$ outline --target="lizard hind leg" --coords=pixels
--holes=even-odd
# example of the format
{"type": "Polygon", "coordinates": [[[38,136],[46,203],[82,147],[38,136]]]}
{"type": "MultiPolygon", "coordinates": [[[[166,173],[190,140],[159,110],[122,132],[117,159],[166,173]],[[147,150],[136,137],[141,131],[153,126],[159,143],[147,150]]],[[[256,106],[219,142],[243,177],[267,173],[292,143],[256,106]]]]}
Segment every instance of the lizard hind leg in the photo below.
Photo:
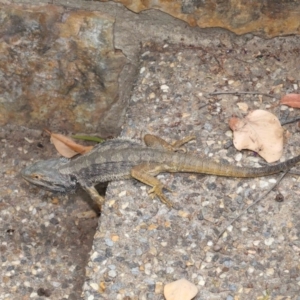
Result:
{"type": "Polygon", "coordinates": [[[146,146],[158,149],[161,149],[174,152],[179,151],[186,152],[186,149],[182,146],[185,144],[190,141],[195,139],[195,136],[188,136],[180,140],[176,141],[172,143],[169,143],[163,139],[158,136],[149,134],[144,135],[144,141],[146,145],[146,146]]]}
{"type": "Polygon", "coordinates": [[[145,163],[136,166],[131,169],[131,176],[136,179],[143,183],[144,183],[152,187],[153,188],[148,191],[148,193],[152,195],[152,197],[156,196],[165,204],[169,207],[172,207],[172,204],[163,193],[163,189],[171,190],[162,183],[156,178],[154,176],[165,170],[158,164],[149,164],[145,163]]]}

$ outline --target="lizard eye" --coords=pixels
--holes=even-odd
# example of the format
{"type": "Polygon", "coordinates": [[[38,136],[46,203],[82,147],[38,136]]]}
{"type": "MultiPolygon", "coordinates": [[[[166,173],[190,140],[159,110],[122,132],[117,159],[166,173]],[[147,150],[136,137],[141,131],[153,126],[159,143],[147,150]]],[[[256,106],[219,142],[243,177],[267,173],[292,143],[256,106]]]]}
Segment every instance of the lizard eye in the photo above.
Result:
{"type": "Polygon", "coordinates": [[[40,175],[36,174],[34,174],[33,173],[32,178],[36,179],[40,179],[41,178],[40,175]]]}

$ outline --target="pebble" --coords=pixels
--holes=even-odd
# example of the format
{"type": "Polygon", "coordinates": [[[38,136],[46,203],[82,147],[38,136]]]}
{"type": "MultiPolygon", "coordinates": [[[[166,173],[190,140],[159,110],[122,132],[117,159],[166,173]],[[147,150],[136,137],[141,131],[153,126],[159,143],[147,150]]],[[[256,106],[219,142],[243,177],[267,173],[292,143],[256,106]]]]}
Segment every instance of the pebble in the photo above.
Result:
{"type": "Polygon", "coordinates": [[[123,197],[126,196],[127,192],[125,191],[123,191],[118,194],[119,197],[123,197]]]}
{"type": "Polygon", "coordinates": [[[156,94],[153,92],[149,94],[149,99],[155,99],[156,98],[156,94]]]}
{"type": "Polygon", "coordinates": [[[197,288],[194,284],[183,278],[182,279],[166,284],[164,288],[164,295],[166,299],[167,300],[190,300],[194,298],[198,292],[197,288]]]}
{"type": "Polygon", "coordinates": [[[115,244],[114,243],[111,239],[107,238],[105,238],[105,244],[110,247],[111,247],[115,244]]]}
{"type": "Polygon", "coordinates": [[[230,130],[229,132],[229,130],[225,132],[225,136],[230,137],[228,138],[232,138],[233,134],[234,133],[230,130]]]}
{"type": "Polygon", "coordinates": [[[90,286],[96,291],[100,290],[99,289],[99,285],[96,283],[90,283],[90,286]]]}
{"type": "Polygon", "coordinates": [[[274,274],[274,269],[272,268],[268,268],[266,271],[266,275],[269,276],[273,276],[274,274]]]}
{"type": "Polygon", "coordinates": [[[172,274],[174,272],[174,268],[172,267],[167,267],[166,272],[168,274],[172,274]]]}
{"type": "Polygon", "coordinates": [[[169,86],[165,85],[161,85],[161,87],[160,87],[163,92],[168,92],[169,90],[169,86]]]}
{"type": "Polygon", "coordinates": [[[113,278],[117,276],[117,272],[114,270],[110,270],[108,273],[109,277],[112,277],[113,278]]]}
{"type": "Polygon", "coordinates": [[[211,123],[207,123],[207,121],[204,125],[204,129],[210,132],[211,130],[212,132],[213,126],[211,123]]]}
{"type": "Polygon", "coordinates": [[[269,238],[264,241],[265,245],[269,246],[273,244],[274,240],[274,239],[275,238],[271,237],[269,238]]]}
{"type": "Polygon", "coordinates": [[[239,160],[240,162],[243,156],[242,153],[238,153],[235,157],[235,159],[234,157],[235,161],[239,162],[239,160]]]}
{"type": "Polygon", "coordinates": [[[262,180],[260,180],[259,183],[260,188],[265,188],[269,186],[269,185],[268,181],[262,180]]]}

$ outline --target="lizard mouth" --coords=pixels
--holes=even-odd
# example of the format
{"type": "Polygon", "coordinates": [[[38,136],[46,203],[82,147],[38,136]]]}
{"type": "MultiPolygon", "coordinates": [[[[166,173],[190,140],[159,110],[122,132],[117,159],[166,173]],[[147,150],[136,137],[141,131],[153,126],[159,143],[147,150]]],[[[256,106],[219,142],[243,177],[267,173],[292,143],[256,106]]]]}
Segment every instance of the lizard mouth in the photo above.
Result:
{"type": "Polygon", "coordinates": [[[52,159],[50,160],[37,162],[31,166],[27,167],[21,171],[21,176],[27,181],[35,185],[54,192],[59,192],[63,193],[68,192],[71,187],[73,188],[73,181],[70,187],[70,180],[61,174],[58,170],[58,163],[62,160],[52,159]]]}
{"type": "Polygon", "coordinates": [[[64,193],[68,191],[66,189],[62,184],[58,183],[53,183],[49,184],[49,182],[45,180],[41,179],[35,179],[35,178],[22,173],[21,176],[22,174],[23,179],[30,183],[48,190],[54,192],[59,192],[64,193]]]}

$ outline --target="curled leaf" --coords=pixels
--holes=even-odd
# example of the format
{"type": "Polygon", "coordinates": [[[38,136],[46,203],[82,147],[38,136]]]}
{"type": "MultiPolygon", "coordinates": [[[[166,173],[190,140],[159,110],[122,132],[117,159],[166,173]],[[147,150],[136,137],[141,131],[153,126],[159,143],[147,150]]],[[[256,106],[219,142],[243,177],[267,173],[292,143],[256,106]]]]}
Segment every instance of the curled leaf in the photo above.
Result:
{"type": "Polygon", "coordinates": [[[54,145],[57,151],[63,156],[67,158],[70,158],[78,154],[83,154],[89,152],[92,148],[93,150],[93,146],[84,146],[74,142],[72,139],[61,134],[53,133],[48,130],[44,130],[49,134],[50,134],[50,139],[51,141],[54,145]]]}
{"type": "Polygon", "coordinates": [[[273,162],[278,160],[282,156],[283,148],[283,129],[277,117],[271,113],[263,110],[256,110],[249,113],[244,119],[234,118],[230,118],[229,125],[233,132],[233,144],[237,150],[247,149],[255,151],[268,162],[273,162]]]}
{"type": "Polygon", "coordinates": [[[284,96],[283,96],[280,101],[280,104],[286,105],[295,108],[300,108],[300,94],[288,94],[284,96]]]}

